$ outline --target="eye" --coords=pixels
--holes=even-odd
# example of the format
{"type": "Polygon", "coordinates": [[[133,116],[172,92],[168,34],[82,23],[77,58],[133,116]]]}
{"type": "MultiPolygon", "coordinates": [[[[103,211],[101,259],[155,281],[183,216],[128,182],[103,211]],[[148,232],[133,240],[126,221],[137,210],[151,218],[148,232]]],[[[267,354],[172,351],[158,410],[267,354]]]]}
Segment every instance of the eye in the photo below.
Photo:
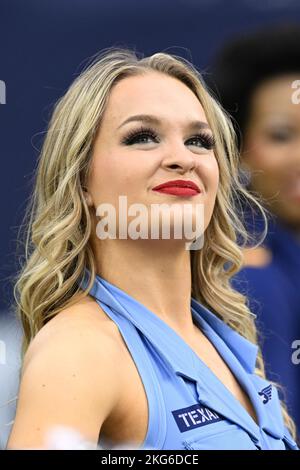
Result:
{"type": "Polygon", "coordinates": [[[293,138],[293,134],[292,130],[288,129],[281,129],[279,130],[270,131],[269,133],[269,136],[273,141],[281,143],[287,142],[293,138]]]}
{"type": "Polygon", "coordinates": [[[149,143],[144,140],[146,139],[150,138],[157,141],[158,137],[156,133],[150,128],[143,127],[139,129],[131,131],[122,139],[122,143],[126,145],[132,145],[136,143],[149,143]]]}
{"type": "MultiPolygon", "coordinates": [[[[159,141],[157,133],[151,128],[147,127],[142,127],[137,130],[130,131],[122,140],[121,143],[125,145],[132,145],[138,143],[149,143],[149,138],[157,142],[159,141]]],[[[186,143],[193,142],[197,142],[187,145],[195,145],[196,147],[203,148],[210,150],[215,146],[215,139],[213,135],[204,132],[195,135],[188,139],[186,143]]]]}
{"type": "Polygon", "coordinates": [[[188,139],[188,143],[190,141],[194,141],[200,143],[200,147],[204,147],[205,149],[210,150],[215,146],[215,139],[213,135],[205,133],[200,133],[188,139]]]}

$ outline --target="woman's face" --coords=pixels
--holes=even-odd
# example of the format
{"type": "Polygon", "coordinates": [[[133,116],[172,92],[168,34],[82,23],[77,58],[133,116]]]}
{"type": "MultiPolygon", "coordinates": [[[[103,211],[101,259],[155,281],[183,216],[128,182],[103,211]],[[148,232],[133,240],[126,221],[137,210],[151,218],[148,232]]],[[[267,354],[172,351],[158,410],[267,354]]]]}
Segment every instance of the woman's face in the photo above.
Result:
{"type": "Polygon", "coordinates": [[[292,96],[295,91],[291,85],[299,76],[289,75],[271,79],[260,85],[255,92],[252,99],[248,124],[244,134],[244,143],[242,155],[243,161],[251,169],[251,188],[259,192],[267,203],[267,207],[287,224],[297,227],[300,225],[300,104],[293,103],[292,96]]]}
{"type": "Polygon", "coordinates": [[[118,199],[120,195],[127,197],[127,206],[137,203],[143,204],[149,210],[152,204],[190,204],[193,210],[196,204],[204,204],[204,227],[207,227],[213,211],[218,185],[219,173],[212,143],[212,132],[208,125],[204,111],[199,101],[190,89],[177,79],[155,72],[150,72],[144,75],[124,78],[114,86],[111,92],[93,150],[88,187],[94,208],[103,203],[109,203],[115,206],[118,220],[118,199]],[[179,179],[193,181],[202,191],[192,196],[181,196],[154,191],[153,188],[166,182],[179,179]],[[143,115],[153,116],[154,120],[139,119],[132,116],[143,115]],[[191,121],[199,121],[198,125],[190,126],[191,121]]]}

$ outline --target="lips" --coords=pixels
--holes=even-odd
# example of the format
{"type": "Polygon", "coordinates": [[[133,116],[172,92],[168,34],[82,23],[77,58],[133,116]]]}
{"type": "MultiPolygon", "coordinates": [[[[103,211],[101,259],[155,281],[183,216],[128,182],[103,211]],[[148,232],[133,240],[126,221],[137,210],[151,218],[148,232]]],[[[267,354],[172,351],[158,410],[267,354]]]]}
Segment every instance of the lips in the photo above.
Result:
{"type": "Polygon", "coordinates": [[[291,182],[291,183],[287,189],[286,190],[286,194],[288,198],[298,200],[296,201],[300,201],[300,178],[298,178],[291,182]]]}
{"type": "Polygon", "coordinates": [[[199,187],[192,181],[184,180],[172,180],[174,181],[169,181],[153,188],[154,191],[162,192],[162,193],[175,195],[180,196],[193,196],[199,194],[201,191],[199,187]]]}
{"type": "Polygon", "coordinates": [[[287,179],[283,188],[284,197],[285,196],[289,199],[296,200],[298,203],[300,200],[300,172],[298,171],[292,175],[287,179]]]}

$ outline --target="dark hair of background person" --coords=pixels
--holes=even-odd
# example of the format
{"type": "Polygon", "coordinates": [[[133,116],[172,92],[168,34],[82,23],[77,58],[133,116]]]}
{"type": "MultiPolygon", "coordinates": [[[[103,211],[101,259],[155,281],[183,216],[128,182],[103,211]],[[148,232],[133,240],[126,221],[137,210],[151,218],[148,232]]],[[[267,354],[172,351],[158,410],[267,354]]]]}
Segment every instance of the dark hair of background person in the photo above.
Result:
{"type": "Polygon", "coordinates": [[[300,24],[289,24],[274,25],[266,28],[244,33],[228,41],[224,47],[219,50],[205,78],[207,85],[225,109],[232,116],[237,136],[240,151],[242,146],[242,137],[245,131],[250,113],[251,98],[259,85],[271,78],[291,73],[300,73],[300,24]]]}

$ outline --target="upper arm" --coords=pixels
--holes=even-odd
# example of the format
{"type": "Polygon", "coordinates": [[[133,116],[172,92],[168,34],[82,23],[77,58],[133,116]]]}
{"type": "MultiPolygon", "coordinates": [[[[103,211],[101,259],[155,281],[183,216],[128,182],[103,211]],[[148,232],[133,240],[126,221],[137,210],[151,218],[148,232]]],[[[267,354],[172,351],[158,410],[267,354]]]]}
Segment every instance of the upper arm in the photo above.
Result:
{"type": "Polygon", "coordinates": [[[78,322],[68,327],[69,318],[66,323],[60,322],[43,334],[43,328],[32,343],[25,358],[19,393],[17,409],[14,425],[8,443],[8,448],[43,448],[47,447],[46,437],[48,432],[55,426],[65,426],[73,429],[80,433],[85,439],[96,444],[101,426],[117,402],[118,398],[118,367],[119,363],[118,352],[115,342],[110,336],[93,327],[87,322],[78,322]]]}

